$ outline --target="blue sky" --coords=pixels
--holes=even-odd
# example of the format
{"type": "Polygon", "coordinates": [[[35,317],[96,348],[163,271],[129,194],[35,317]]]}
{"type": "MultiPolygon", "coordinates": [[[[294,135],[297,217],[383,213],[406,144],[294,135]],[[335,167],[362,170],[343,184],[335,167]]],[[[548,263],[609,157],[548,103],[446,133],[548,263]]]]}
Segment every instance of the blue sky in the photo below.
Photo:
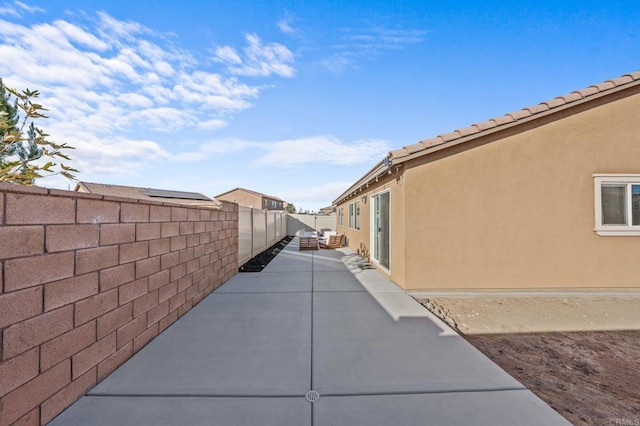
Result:
{"type": "MultiPolygon", "coordinates": [[[[112,0],[0,1],[0,75],[9,87],[38,89],[51,118],[39,124],[57,141],[75,146],[73,165],[81,170],[79,179],[84,181],[202,192],[211,196],[239,186],[275,195],[311,211],[324,207],[386,155],[388,151],[533,104],[640,69],[640,8],[635,1],[564,1],[476,2],[426,1],[362,2],[329,0],[319,1],[198,1],[192,0],[144,2],[112,0]]],[[[69,182],[56,177],[39,181],[42,186],[66,188],[69,182]]]]}

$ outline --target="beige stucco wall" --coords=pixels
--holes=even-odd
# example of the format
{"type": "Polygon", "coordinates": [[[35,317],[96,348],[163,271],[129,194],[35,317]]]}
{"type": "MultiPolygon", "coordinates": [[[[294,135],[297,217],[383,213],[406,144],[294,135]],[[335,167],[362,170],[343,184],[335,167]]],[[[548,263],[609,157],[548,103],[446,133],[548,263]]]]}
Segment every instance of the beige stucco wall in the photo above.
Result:
{"type": "Polygon", "coordinates": [[[398,172],[384,177],[344,203],[337,206],[344,208],[344,226],[337,226],[337,232],[346,235],[348,246],[366,258],[371,258],[371,211],[372,205],[371,196],[389,189],[390,197],[390,269],[377,268],[382,272],[389,276],[394,282],[403,283],[405,274],[405,227],[404,212],[405,194],[402,173],[398,172]],[[355,201],[360,201],[360,230],[349,229],[349,210],[348,205],[355,201]],[[363,203],[362,197],[366,194],[366,199],[363,203]]]}
{"type": "Polygon", "coordinates": [[[601,237],[594,232],[594,173],[625,173],[640,174],[640,93],[607,103],[595,101],[599,105],[593,108],[579,107],[582,111],[562,112],[562,119],[542,119],[545,123],[536,127],[529,125],[525,131],[520,125],[511,135],[493,137],[493,141],[464,150],[457,148],[404,164],[404,212],[406,228],[405,265],[407,275],[394,280],[407,289],[458,289],[601,287],[638,287],[640,272],[640,237],[601,237]]]}

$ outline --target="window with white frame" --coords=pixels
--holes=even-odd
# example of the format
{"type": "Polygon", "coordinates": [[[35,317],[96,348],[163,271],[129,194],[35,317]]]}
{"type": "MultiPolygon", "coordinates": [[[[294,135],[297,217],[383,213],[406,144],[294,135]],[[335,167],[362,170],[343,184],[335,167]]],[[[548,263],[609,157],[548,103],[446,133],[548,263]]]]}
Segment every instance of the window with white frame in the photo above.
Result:
{"type": "Polygon", "coordinates": [[[361,202],[357,201],[349,204],[349,218],[348,223],[349,228],[357,230],[361,229],[360,228],[360,203],[361,202]]]}
{"type": "Polygon", "coordinates": [[[338,226],[343,226],[343,219],[344,211],[343,207],[341,207],[337,209],[338,219],[338,226]]]}
{"type": "Polygon", "coordinates": [[[599,174],[594,175],[595,197],[595,232],[602,236],[619,236],[640,235],[640,175],[630,175],[614,174],[608,175],[599,174]]]}

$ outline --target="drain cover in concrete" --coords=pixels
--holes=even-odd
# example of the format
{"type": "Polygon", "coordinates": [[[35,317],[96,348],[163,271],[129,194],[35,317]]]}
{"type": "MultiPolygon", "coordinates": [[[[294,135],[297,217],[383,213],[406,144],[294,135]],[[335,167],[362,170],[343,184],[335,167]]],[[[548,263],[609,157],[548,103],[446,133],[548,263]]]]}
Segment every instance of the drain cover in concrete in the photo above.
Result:
{"type": "Polygon", "coordinates": [[[310,391],[306,393],[305,397],[308,402],[312,403],[316,402],[319,398],[320,396],[318,392],[313,390],[310,390],[310,391]]]}

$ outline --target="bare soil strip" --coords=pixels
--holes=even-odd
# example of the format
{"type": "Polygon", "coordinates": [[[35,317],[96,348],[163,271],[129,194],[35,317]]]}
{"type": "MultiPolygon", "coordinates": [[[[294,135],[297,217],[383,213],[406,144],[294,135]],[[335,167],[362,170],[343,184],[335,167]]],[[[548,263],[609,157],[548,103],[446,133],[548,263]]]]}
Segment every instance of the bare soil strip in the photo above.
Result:
{"type": "Polygon", "coordinates": [[[493,361],[545,401],[568,420],[577,425],[640,425],[640,323],[637,319],[640,311],[639,298],[593,297],[493,298],[479,296],[463,298],[437,297],[419,300],[430,310],[458,330],[461,335],[493,361]]]}

